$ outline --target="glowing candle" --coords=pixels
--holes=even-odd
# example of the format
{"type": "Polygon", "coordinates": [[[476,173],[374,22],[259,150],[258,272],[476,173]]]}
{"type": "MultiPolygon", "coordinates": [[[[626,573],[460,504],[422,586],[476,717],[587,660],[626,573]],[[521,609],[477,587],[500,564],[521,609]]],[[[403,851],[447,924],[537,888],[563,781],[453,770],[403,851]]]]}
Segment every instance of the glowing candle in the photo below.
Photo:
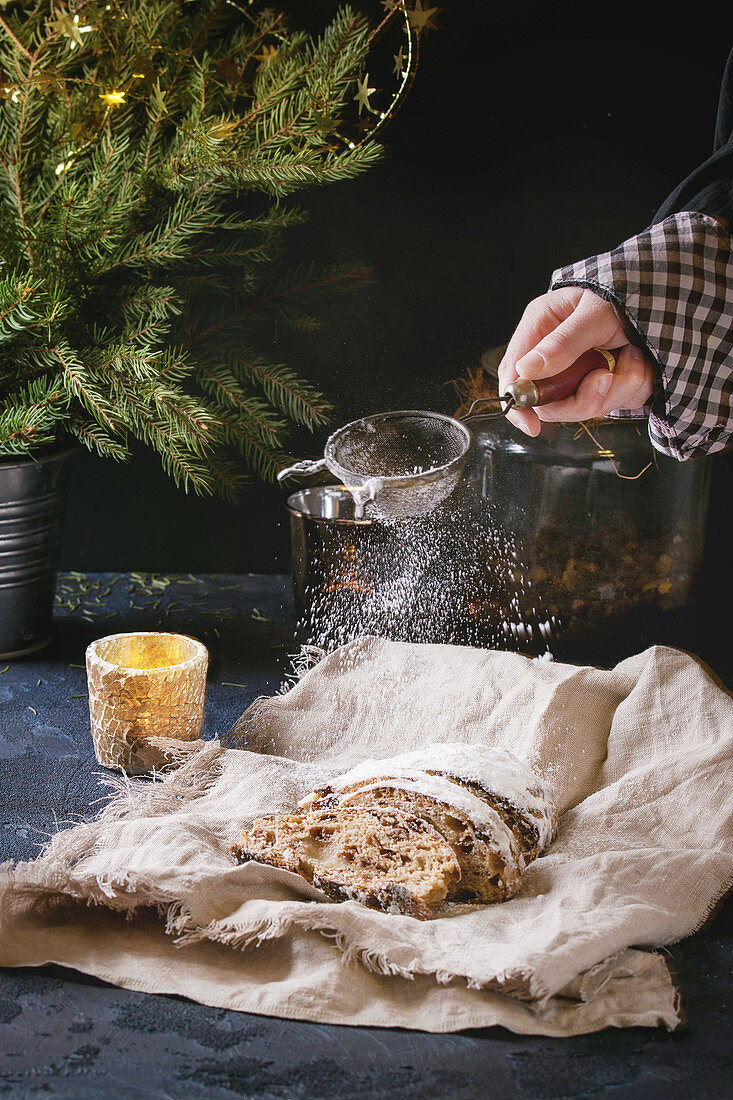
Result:
{"type": "Polygon", "coordinates": [[[92,642],[85,651],[92,736],[97,760],[105,767],[124,769],[134,742],[143,737],[166,737],[189,741],[199,738],[203,720],[208,654],[204,644],[185,635],[154,632],[142,632],[112,635],[92,642]]]}

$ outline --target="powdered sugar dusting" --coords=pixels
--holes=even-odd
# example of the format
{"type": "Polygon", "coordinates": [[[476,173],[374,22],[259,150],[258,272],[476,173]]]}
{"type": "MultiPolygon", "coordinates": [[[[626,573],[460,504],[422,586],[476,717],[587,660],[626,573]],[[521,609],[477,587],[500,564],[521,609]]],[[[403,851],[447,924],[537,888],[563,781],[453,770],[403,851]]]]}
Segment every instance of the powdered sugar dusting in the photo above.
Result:
{"type": "MultiPolygon", "coordinates": [[[[372,635],[419,643],[451,643],[524,652],[551,659],[552,621],[541,618],[531,599],[531,581],[515,542],[498,521],[492,507],[483,501],[479,508],[464,503],[435,510],[424,516],[398,520],[381,519],[365,524],[321,526],[313,533],[305,598],[306,607],[298,626],[299,641],[331,651],[361,636],[372,635]]],[[[359,515],[377,487],[366,485],[357,490],[359,515]]]]}
{"type": "MultiPolygon", "coordinates": [[[[366,759],[329,783],[337,793],[358,784],[362,791],[384,786],[416,791],[449,804],[463,812],[476,827],[490,832],[501,845],[503,858],[513,858],[514,843],[512,835],[498,813],[480,798],[439,775],[428,775],[427,771],[442,771],[459,779],[477,782],[484,789],[506,800],[535,825],[538,831],[539,851],[543,850],[553,837],[557,817],[551,787],[507,750],[486,745],[451,742],[439,743],[381,760],[366,759]]],[[[309,796],[301,805],[306,805],[312,800],[309,796]]]]}

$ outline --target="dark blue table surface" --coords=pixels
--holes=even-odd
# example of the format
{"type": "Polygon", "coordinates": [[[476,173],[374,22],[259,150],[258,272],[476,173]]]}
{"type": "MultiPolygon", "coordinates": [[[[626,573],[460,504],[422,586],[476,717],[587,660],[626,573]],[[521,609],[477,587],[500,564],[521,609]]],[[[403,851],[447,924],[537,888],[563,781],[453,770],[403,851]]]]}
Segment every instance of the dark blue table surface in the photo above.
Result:
{"type": "MultiPolygon", "coordinates": [[[[686,1026],[671,1035],[661,1028],[611,1030],[565,1040],[518,1036],[498,1028],[448,1035],[316,1025],[212,1009],[175,997],[150,996],[124,990],[58,967],[0,971],[0,1094],[22,1096],[223,1099],[239,1096],[283,1100],[385,1097],[409,1100],[519,1097],[543,1100],[611,1094],[613,1098],[720,1098],[733,1094],[731,1003],[733,948],[733,906],[726,904],[706,928],[669,950],[683,998],[686,1026]]],[[[24,659],[0,663],[0,859],[32,859],[44,837],[63,824],[89,816],[103,791],[89,733],[84,652],[88,642],[104,634],[141,629],[170,629],[192,634],[208,644],[211,660],[204,737],[225,733],[253,698],[276,691],[287,676],[295,643],[290,580],[282,576],[217,576],[66,573],[58,578],[54,640],[47,649],[24,659]]]]}

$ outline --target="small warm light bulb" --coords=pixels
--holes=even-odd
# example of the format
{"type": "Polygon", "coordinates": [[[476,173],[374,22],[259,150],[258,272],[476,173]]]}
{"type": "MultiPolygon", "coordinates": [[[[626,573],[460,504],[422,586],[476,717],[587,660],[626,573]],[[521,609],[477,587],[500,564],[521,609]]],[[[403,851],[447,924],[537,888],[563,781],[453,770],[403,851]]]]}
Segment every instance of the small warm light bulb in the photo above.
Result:
{"type": "Polygon", "coordinates": [[[127,94],[123,91],[114,90],[112,91],[100,94],[99,97],[108,107],[118,107],[126,102],[125,95],[127,94]]]}

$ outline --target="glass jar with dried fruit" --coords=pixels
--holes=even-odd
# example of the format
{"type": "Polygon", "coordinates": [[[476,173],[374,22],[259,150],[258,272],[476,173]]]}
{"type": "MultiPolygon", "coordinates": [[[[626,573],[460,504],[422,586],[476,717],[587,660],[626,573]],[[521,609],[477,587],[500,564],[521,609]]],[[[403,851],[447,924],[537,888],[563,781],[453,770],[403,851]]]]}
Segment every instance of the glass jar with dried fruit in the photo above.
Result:
{"type": "Polygon", "coordinates": [[[694,648],[697,587],[703,555],[712,459],[702,458],[679,462],[652,449],[644,421],[606,419],[583,425],[544,425],[540,437],[530,439],[505,420],[471,420],[477,445],[467,487],[477,525],[486,529],[484,560],[472,564],[465,613],[486,644],[538,654],[549,652],[558,660],[606,665],[656,643],[694,648]]]}

